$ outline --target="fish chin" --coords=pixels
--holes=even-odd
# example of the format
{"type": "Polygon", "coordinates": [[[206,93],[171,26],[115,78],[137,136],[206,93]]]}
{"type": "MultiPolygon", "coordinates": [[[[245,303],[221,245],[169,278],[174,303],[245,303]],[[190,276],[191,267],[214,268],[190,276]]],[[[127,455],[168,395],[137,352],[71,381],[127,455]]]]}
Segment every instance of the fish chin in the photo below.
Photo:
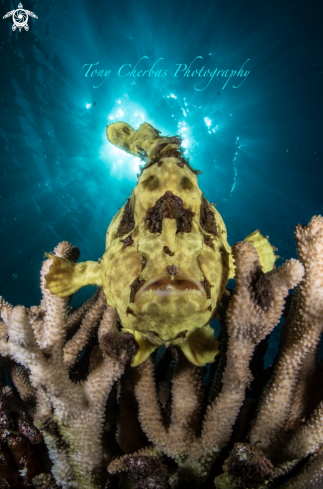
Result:
{"type": "Polygon", "coordinates": [[[189,334],[191,330],[202,326],[208,322],[210,317],[211,312],[208,308],[209,302],[204,294],[196,290],[182,291],[177,289],[173,290],[171,289],[162,290],[157,288],[143,292],[131,306],[133,314],[128,315],[129,328],[140,332],[145,335],[149,334],[151,331],[155,331],[163,342],[175,339],[177,335],[186,330],[189,334]]]}

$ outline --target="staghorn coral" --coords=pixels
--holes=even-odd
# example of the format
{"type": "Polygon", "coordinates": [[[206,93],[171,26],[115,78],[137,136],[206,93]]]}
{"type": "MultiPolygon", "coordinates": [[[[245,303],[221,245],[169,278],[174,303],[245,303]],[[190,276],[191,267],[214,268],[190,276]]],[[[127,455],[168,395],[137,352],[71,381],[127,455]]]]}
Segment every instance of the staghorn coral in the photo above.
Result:
{"type": "MultiPolygon", "coordinates": [[[[220,336],[220,352],[205,381],[205,369],[191,363],[175,345],[165,349],[157,359],[152,356],[134,369],[129,364],[138,347],[129,333],[120,332],[119,319],[114,310],[102,301],[102,290],[98,290],[91,299],[77,310],[69,311],[68,300],[52,295],[44,286],[44,277],[51,264],[51,258],[45,261],[41,272],[43,299],[39,308],[11,307],[2,300],[0,310],[5,332],[0,343],[1,356],[21,401],[10,404],[11,390],[5,386],[6,409],[12,412],[11,438],[14,430],[33,443],[40,435],[46,444],[52,466],[40,459],[37,473],[24,485],[23,475],[28,449],[22,446],[18,461],[9,461],[16,477],[0,472],[5,487],[49,487],[78,488],[131,487],[156,489],[209,487],[245,489],[283,487],[287,489],[321,487],[323,482],[322,455],[323,434],[321,418],[323,400],[321,363],[317,363],[316,354],[322,330],[323,218],[316,215],[308,226],[296,226],[295,234],[300,261],[291,259],[278,269],[263,274],[256,251],[251,243],[239,242],[232,249],[236,270],[236,285],[232,296],[225,294],[218,312],[222,328],[220,336]],[[266,338],[280,319],[288,291],[295,287],[288,316],[283,327],[279,356],[267,373],[260,366],[265,350],[266,338]],[[21,418],[21,409],[24,405],[25,415],[21,418]]],[[[55,253],[60,254],[65,243],[56,248],[55,253]]]]}
{"type": "MultiPolygon", "coordinates": [[[[43,299],[40,307],[42,314],[35,315],[21,306],[13,307],[9,315],[2,315],[6,320],[8,339],[3,339],[0,349],[2,355],[8,357],[30,370],[29,381],[35,392],[36,406],[33,412],[33,421],[42,433],[53,464],[52,472],[58,484],[64,487],[96,487],[100,483],[103,455],[100,437],[103,429],[104,415],[107,398],[114,383],[123,373],[125,365],[122,359],[104,355],[104,350],[92,348],[89,368],[85,380],[75,382],[75,374],[73,370],[78,356],[89,341],[90,331],[96,330],[96,343],[100,343],[116,327],[115,311],[102,304],[102,293],[97,294],[96,300],[90,300],[90,306],[82,308],[85,312],[82,322],[73,337],[67,341],[67,323],[74,323],[67,320],[68,300],[53,295],[43,287],[44,277],[48,271],[52,260],[46,260],[41,271],[43,299]],[[41,324],[38,317],[42,317],[41,324]]],[[[66,252],[67,243],[62,243],[55,251],[58,256],[66,252]]],[[[82,377],[82,370],[88,366],[81,365],[77,376],[82,377]]],[[[25,393],[26,386],[18,385],[19,392],[25,393]]],[[[83,353],[84,358],[90,356],[83,353]]]]}

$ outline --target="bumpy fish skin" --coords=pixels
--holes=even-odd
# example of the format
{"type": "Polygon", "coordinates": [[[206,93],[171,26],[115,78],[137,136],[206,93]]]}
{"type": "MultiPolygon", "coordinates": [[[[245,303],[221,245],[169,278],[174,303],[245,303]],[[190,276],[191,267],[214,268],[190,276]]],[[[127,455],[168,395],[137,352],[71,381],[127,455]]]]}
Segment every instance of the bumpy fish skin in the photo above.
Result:
{"type": "MultiPolygon", "coordinates": [[[[146,161],[130,198],[113,219],[108,229],[106,237],[106,251],[100,263],[90,262],[75,264],[50,255],[54,263],[46,278],[46,285],[53,293],[63,296],[70,294],[87,284],[96,284],[102,286],[108,303],[117,310],[124,331],[131,331],[139,345],[139,350],[132,363],[133,367],[143,362],[155,348],[161,345],[178,345],[193,364],[202,365],[213,361],[218,351],[218,343],[209,324],[214,315],[229,278],[234,277],[234,267],[225,225],[218,211],[203,196],[198,184],[196,173],[184,158],[180,147],[181,139],[177,137],[162,137],[159,132],[146,122],[136,131],[123,121],[107,126],[107,136],[110,142],[129,153],[140,157],[146,161]]],[[[271,269],[275,260],[272,247],[258,231],[252,234],[252,240],[258,251],[266,250],[262,262],[264,271],[271,269]]]]}

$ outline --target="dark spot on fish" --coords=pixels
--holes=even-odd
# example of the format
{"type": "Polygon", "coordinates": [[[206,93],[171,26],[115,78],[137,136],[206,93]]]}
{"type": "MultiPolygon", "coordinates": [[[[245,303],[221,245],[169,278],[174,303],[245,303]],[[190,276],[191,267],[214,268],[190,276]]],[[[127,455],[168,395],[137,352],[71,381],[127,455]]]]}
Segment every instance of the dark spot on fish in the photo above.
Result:
{"type": "Polygon", "coordinates": [[[168,246],[164,246],[163,248],[164,252],[170,256],[174,256],[175,253],[170,250],[168,246]]]}
{"type": "Polygon", "coordinates": [[[181,180],[181,185],[184,190],[192,190],[194,186],[190,179],[188,177],[184,176],[183,176],[181,180]]]}
{"type": "Polygon", "coordinates": [[[272,301],[272,290],[270,281],[262,271],[261,266],[257,265],[254,270],[250,273],[249,280],[249,287],[251,294],[252,298],[261,309],[265,311],[269,308],[272,301]]]}
{"type": "Polygon", "coordinates": [[[123,247],[131,246],[134,242],[131,235],[130,235],[125,238],[125,239],[119,241],[123,242],[123,247]]]}
{"type": "Polygon", "coordinates": [[[137,292],[142,285],[144,285],[145,281],[141,281],[138,276],[132,283],[130,287],[131,289],[130,298],[130,302],[132,302],[132,304],[135,300],[135,296],[137,292]]]}
{"type": "Polygon", "coordinates": [[[125,125],[122,129],[122,130],[126,135],[130,135],[131,134],[130,129],[126,126],[125,125]]]}
{"type": "Polygon", "coordinates": [[[177,232],[191,232],[191,224],[194,213],[188,209],[183,209],[183,202],[181,198],[175,195],[170,191],[166,191],[164,195],[157,201],[155,205],[146,211],[145,221],[148,221],[149,225],[149,229],[151,233],[160,232],[162,231],[162,220],[165,218],[176,219],[177,227],[177,232]]]}
{"type": "Polygon", "coordinates": [[[211,288],[214,286],[210,284],[210,283],[204,275],[204,281],[199,282],[201,283],[201,284],[204,288],[206,293],[207,299],[210,299],[211,297],[211,288]]]}
{"type": "Polygon", "coordinates": [[[180,162],[176,164],[178,165],[178,166],[183,169],[184,168],[184,164],[181,162],[180,162]]]}
{"type": "Polygon", "coordinates": [[[212,311],[212,307],[211,304],[208,308],[209,311],[212,311]]]}
{"type": "Polygon", "coordinates": [[[135,224],[134,217],[133,199],[128,199],[123,212],[122,218],[117,231],[117,237],[124,236],[122,235],[129,234],[133,229],[135,224]]]}
{"type": "Polygon", "coordinates": [[[151,191],[157,189],[159,185],[159,181],[157,177],[152,175],[145,180],[141,183],[141,185],[151,191]]]}
{"type": "Polygon", "coordinates": [[[208,246],[212,248],[213,250],[215,249],[212,237],[211,235],[204,235],[204,243],[208,246]]]}
{"type": "Polygon", "coordinates": [[[134,313],[132,309],[128,306],[126,311],[126,315],[131,314],[129,315],[134,315],[134,313]]]}
{"type": "Polygon", "coordinates": [[[163,162],[161,161],[160,160],[157,164],[158,167],[162,167],[161,166],[163,162]]]}
{"type": "Polygon", "coordinates": [[[200,209],[200,223],[202,228],[207,232],[213,235],[218,235],[217,228],[215,220],[213,211],[210,209],[208,201],[202,196],[202,201],[200,209]]]}

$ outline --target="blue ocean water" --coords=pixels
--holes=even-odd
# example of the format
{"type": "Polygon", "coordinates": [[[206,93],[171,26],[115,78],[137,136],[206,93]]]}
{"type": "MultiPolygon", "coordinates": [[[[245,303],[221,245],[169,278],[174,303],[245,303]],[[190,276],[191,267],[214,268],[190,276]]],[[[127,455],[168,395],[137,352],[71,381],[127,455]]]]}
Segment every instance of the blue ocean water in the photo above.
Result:
{"type": "MultiPolygon", "coordinates": [[[[322,74],[322,11],[318,2],[289,1],[276,3],[248,0],[226,2],[212,1],[171,1],[157,2],[144,0],[111,2],[96,1],[52,0],[42,1],[24,0],[23,6],[39,18],[28,18],[29,30],[12,30],[13,16],[2,19],[5,14],[18,8],[18,1],[1,1],[0,55],[1,59],[1,107],[0,122],[1,159],[0,176],[0,293],[9,303],[30,306],[40,302],[39,274],[44,253],[52,250],[62,240],[70,241],[81,249],[81,260],[96,260],[104,254],[106,229],[115,213],[125,202],[136,182],[140,161],[112,147],[105,135],[106,124],[123,119],[137,129],[142,122],[148,122],[168,136],[178,134],[182,136],[190,164],[204,173],[197,178],[207,200],[216,204],[225,221],[231,246],[258,228],[278,250],[277,266],[290,257],[296,257],[292,228],[299,223],[306,224],[312,216],[323,212],[322,179],[322,74]]],[[[79,291],[73,302],[79,304],[92,293],[92,289],[79,291]]]]}

